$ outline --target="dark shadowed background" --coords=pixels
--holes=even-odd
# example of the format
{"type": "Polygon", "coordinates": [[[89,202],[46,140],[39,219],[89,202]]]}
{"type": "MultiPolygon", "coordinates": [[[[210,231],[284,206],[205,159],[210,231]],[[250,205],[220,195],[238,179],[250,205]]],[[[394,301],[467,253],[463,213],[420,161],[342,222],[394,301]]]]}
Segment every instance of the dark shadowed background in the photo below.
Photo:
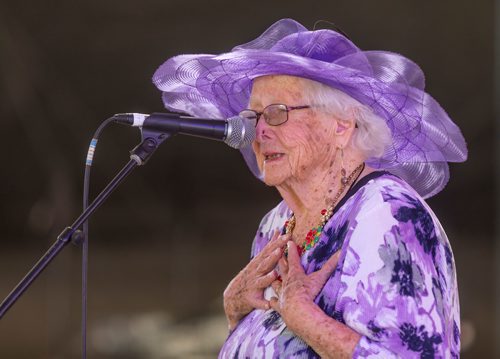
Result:
{"type": "MultiPolygon", "coordinates": [[[[113,1],[16,1],[0,0],[0,100],[2,171],[0,178],[0,301],[54,241],[56,236],[80,214],[84,160],[91,135],[100,122],[116,112],[153,112],[163,110],[160,94],[150,80],[155,69],[170,56],[181,53],[219,53],[255,38],[277,19],[290,16],[310,28],[318,18],[336,22],[362,49],[396,51],[416,61],[427,75],[427,90],[437,99],[463,131],[469,147],[469,160],[464,164],[451,164],[451,181],[443,192],[429,201],[447,231],[456,257],[462,314],[462,358],[492,358],[499,335],[495,333],[495,219],[494,180],[495,169],[494,74],[494,1],[443,0],[439,1],[360,0],[298,1],[113,1]]],[[[251,241],[261,217],[279,201],[278,194],[252,177],[239,153],[220,143],[186,137],[176,137],[165,143],[146,166],[138,169],[112,196],[90,221],[89,320],[88,352],[90,358],[213,358],[227,333],[222,311],[222,292],[226,284],[248,260],[251,241]]],[[[79,358],[80,346],[80,248],[69,245],[0,322],[0,358],[79,358]]],[[[97,148],[91,183],[93,197],[128,159],[128,152],[141,140],[138,130],[115,125],[104,132],[97,148]]]]}

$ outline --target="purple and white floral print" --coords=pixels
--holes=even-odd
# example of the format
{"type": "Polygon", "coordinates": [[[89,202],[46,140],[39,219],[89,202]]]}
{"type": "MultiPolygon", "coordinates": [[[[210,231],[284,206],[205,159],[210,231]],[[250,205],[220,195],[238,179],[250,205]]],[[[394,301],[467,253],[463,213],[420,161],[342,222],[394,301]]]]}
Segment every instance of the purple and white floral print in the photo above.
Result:
{"type": "MultiPolygon", "coordinates": [[[[301,261],[306,273],[311,273],[319,269],[335,251],[341,250],[337,269],[325,284],[315,301],[325,313],[356,331],[362,336],[354,352],[353,358],[455,358],[459,356],[460,341],[459,334],[460,319],[455,269],[452,252],[446,235],[436,217],[420,196],[404,181],[390,174],[378,172],[361,183],[335,213],[326,225],[319,242],[302,256],[301,261]]],[[[270,310],[254,310],[246,316],[229,336],[219,354],[219,358],[319,358],[318,354],[301,339],[288,329],[277,312],[270,310]]],[[[281,203],[263,218],[252,246],[252,257],[260,252],[276,229],[282,228],[290,213],[285,203],[281,203]]],[[[269,287],[264,296],[269,299],[274,293],[269,287]]]]}

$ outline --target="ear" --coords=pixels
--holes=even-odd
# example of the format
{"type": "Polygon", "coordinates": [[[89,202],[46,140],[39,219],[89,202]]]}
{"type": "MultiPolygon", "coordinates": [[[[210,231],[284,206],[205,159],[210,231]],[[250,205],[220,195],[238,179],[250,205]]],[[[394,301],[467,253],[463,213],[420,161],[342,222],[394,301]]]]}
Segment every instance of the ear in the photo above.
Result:
{"type": "Polygon", "coordinates": [[[336,137],[338,146],[344,149],[349,142],[354,132],[355,124],[353,120],[336,119],[335,131],[334,133],[336,137]]]}

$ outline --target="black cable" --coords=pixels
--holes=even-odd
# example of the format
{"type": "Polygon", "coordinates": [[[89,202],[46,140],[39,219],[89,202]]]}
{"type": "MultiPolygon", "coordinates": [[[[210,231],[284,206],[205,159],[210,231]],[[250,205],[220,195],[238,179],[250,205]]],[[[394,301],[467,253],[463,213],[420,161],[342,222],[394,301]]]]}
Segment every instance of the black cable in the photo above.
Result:
{"type": "MultiPolygon", "coordinates": [[[[81,319],[82,341],[82,359],[86,359],[86,349],[87,327],[87,307],[88,263],[88,220],[83,223],[82,229],[83,231],[82,256],[82,308],[81,319]]],[[[102,122],[95,132],[89,146],[87,154],[84,176],[83,191],[83,211],[87,209],[89,202],[89,197],[90,175],[93,158],[99,137],[102,131],[109,123],[113,122],[113,118],[109,118],[102,122]]]]}

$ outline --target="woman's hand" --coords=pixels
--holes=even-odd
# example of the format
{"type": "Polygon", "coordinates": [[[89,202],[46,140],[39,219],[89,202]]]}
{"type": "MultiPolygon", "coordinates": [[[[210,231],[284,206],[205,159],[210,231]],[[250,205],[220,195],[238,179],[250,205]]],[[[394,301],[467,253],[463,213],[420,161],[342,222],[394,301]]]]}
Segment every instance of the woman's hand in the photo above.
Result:
{"type": "Polygon", "coordinates": [[[224,309],[228,322],[230,330],[233,330],[237,324],[243,317],[254,309],[262,309],[266,310],[270,308],[268,301],[264,299],[264,291],[278,276],[274,269],[282,256],[284,247],[289,239],[289,235],[280,235],[279,231],[276,231],[273,237],[260,253],[251,260],[247,265],[229,284],[224,292],[224,309]]]}
{"type": "Polygon", "coordinates": [[[272,283],[273,288],[277,294],[279,298],[272,298],[270,302],[271,307],[279,313],[290,330],[301,336],[304,322],[313,313],[317,312],[317,306],[314,301],[328,279],[334,271],[337,266],[340,251],[336,252],[323,266],[321,269],[307,276],[300,262],[300,258],[295,243],[290,241],[288,244],[288,261],[284,257],[279,260],[279,267],[282,281],[277,280],[272,283]]]}

